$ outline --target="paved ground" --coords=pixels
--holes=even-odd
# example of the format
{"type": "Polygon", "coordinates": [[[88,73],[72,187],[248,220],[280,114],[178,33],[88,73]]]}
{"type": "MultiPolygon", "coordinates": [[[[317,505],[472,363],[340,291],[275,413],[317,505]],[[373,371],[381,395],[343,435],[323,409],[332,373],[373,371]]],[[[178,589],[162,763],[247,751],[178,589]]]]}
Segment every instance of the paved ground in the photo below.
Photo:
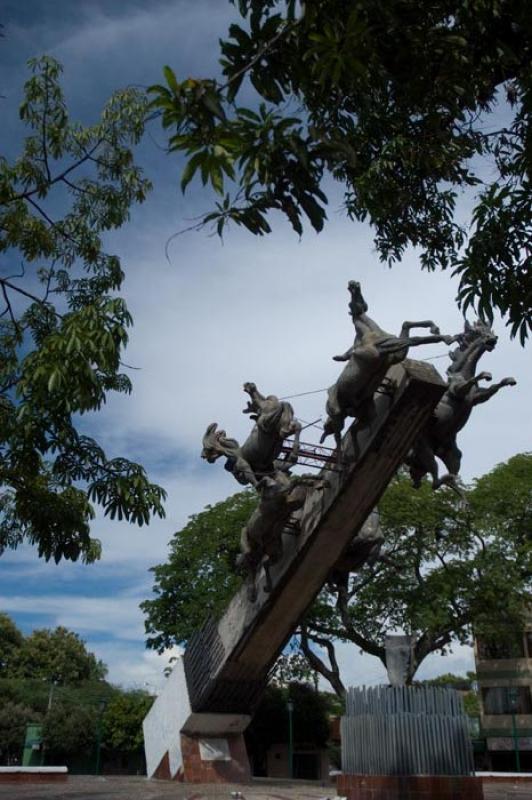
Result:
{"type": "Polygon", "coordinates": [[[155,800],[201,800],[205,798],[216,800],[316,800],[335,797],[336,791],[333,785],[323,786],[317,783],[292,782],[288,781],[256,781],[251,786],[213,785],[184,785],[176,782],[150,781],[143,777],[127,776],[78,776],[72,775],[66,783],[46,784],[0,784],[0,799],[19,800],[86,800],[155,800]]]}
{"type": "MultiPolygon", "coordinates": [[[[0,784],[0,800],[23,800],[165,800],[169,798],[176,800],[250,800],[331,800],[337,795],[333,785],[322,785],[315,783],[257,780],[247,787],[224,785],[193,786],[170,782],[149,781],[142,777],[126,776],[70,776],[68,783],[35,785],[27,784],[0,784]]],[[[502,784],[485,786],[485,800],[532,800],[532,787],[510,782],[502,784]]]]}

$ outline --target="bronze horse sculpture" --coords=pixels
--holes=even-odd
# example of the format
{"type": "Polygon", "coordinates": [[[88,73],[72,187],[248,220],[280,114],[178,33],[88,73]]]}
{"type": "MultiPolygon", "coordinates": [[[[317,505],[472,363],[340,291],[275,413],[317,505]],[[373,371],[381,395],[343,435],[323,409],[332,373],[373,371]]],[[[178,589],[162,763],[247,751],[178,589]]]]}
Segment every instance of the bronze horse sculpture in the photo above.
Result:
{"type": "Polygon", "coordinates": [[[295,417],[291,403],[279,400],[275,395],[263,396],[254,383],[244,383],[244,391],[249,394],[250,400],[243,412],[250,415],[256,423],[246,441],[241,445],[234,439],[227,437],[225,430],[218,430],[216,422],[209,425],[203,438],[202,458],[213,464],[221,456],[226,456],[225,468],[232,473],[238,482],[244,485],[250,484],[257,488],[263,477],[274,477],[277,472],[287,472],[297,461],[301,425],[295,417]],[[289,436],[294,436],[291,452],[285,459],[279,461],[284,441],[289,436]]]}
{"type": "Polygon", "coordinates": [[[450,353],[451,364],[447,370],[448,380],[448,388],[436,407],[431,418],[408,455],[406,462],[415,487],[419,487],[422,479],[427,473],[431,475],[433,488],[436,489],[445,484],[461,494],[458,482],[462,454],[457,444],[457,435],[467,422],[474,407],[489,400],[503,387],[516,385],[516,380],[510,376],[487,388],[478,387],[481,381],[491,381],[492,377],[487,371],[475,374],[477,364],[482,355],[493,350],[497,342],[497,337],[487,325],[480,320],[471,325],[466,321],[463,335],[459,339],[459,347],[450,353]],[[448,471],[446,475],[440,477],[436,457],[442,460],[448,471]]]}
{"type": "Polygon", "coordinates": [[[242,445],[217,428],[217,422],[209,425],[203,438],[202,458],[212,464],[223,455],[226,459],[225,468],[232,473],[239,483],[253,485],[259,495],[259,503],[241,533],[241,552],[236,565],[249,578],[248,597],[252,602],[257,598],[256,578],[260,568],[264,567],[266,577],[265,592],[271,591],[270,566],[280,559],[283,551],[282,536],[291,516],[302,507],[310,488],[323,488],[324,481],[307,477],[290,477],[289,470],[297,463],[301,425],[295,417],[292,406],[273,395],[265,396],[260,393],[254,383],[246,383],[243,387],[250,399],[243,413],[249,414],[255,424],[249,436],[242,445]],[[280,457],[284,441],[293,435],[290,452],[282,460],[280,457]]]}
{"type": "Polygon", "coordinates": [[[452,343],[457,337],[441,335],[437,326],[430,320],[403,323],[399,336],[395,336],[383,330],[367,314],[368,307],[362,295],[359,282],[349,281],[348,288],[351,298],[349,305],[350,312],[356,331],[356,336],[353,346],[342,355],[334,356],[335,361],[347,362],[337,381],[328,391],[328,398],[326,406],[328,416],[320,442],[333,433],[338,449],[341,443],[341,435],[346,417],[355,417],[362,425],[370,422],[375,413],[374,394],[384,381],[387,371],[392,365],[400,363],[407,357],[409,347],[438,342],[452,343]],[[417,327],[430,328],[431,335],[410,337],[410,330],[417,327]]]}

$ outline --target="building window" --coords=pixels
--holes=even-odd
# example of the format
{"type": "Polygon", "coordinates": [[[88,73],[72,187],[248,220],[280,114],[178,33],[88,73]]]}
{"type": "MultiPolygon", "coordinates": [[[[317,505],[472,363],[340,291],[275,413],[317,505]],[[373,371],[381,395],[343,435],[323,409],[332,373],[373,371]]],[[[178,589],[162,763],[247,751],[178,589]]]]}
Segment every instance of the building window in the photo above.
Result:
{"type": "MultiPolygon", "coordinates": [[[[524,642],[522,635],[520,635],[513,640],[505,641],[477,640],[477,648],[479,659],[484,660],[514,659],[525,657],[524,642]]],[[[532,648],[532,631],[529,636],[531,636],[529,647],[532,648]]],[[[531,648],[528,652],[532,652],[531,648]]]]}
{"type": "Polygon", "coordinates": [[[532,714],[532,700],[529,686],[520,686],[518,687],[491,687],[482,689],[482,697],[484,713],[488,715],[507,715],[512,713],[521,714],[532,714]]]}
{"type": "Polygon", "coordinates": [[[525,634],[526,643],[527,651],[527,657],[532,659],[532,631],[526,631],[525,634]]]}

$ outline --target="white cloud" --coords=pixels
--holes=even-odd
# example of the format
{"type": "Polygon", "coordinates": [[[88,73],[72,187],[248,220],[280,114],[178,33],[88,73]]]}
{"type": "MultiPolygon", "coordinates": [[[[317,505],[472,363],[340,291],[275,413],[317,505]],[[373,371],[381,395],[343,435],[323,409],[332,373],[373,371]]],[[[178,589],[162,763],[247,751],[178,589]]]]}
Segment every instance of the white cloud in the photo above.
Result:
{"type": "Polygon", "coordinates": [[[117,639],[140,641],[143,637],[142,616],[138,606],[145,595],[136,587],[107,596],[85,596],[79,593],[74,597],[70,594],[42,594],[36,603],[35,595],[8,595],[0,596],[0,608],[7,612],[32,613],[35,619],[35,627],[42,627],[39,621],[39,616],[53,619],[52,626],[61,625],[73,630],[83,637],[87,634],[107,634],[111,631],[117,639]]]}
{"type": "Polygon", "coordinates": [[[162,688],[165,678],[165,670],[173,665],[172,659],[181,654],[182,650],[177,647],[171,648],[160,654],[150,650],[141,651],[138,647],[128,647],[121,642],[101,643],[98,648],[98,654],[109,667],[108,680],[113,683],[127,687],[144,689],[152,693],[156,693],[162,688]]]}

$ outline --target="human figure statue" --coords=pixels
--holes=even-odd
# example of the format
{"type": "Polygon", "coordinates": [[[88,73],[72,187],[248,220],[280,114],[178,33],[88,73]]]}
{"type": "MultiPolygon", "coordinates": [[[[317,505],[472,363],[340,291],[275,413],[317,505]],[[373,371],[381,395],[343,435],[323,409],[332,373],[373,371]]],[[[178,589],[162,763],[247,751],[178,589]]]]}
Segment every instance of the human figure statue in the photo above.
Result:
{"type": "Polygon", "coordinates": [[[363,425],[369,423],[376,413],[374,398],[375,393],[384,380],[389,368],[405,359],[411,346],[440,342],[451,344],[457,337],[441,335],[437,326],[430,320],[403,323],[399,336],[395,336],[384,331],[366,314],[368,307],[361,292],[360,284],[354,281],[349,281],[348,288],[351,298],[349,305],[350,312],[356,331],[356,336],[353,346],[342,355],[334,356],[334,360],[347,363],[335,384],[329,388],[326,408],[328,416],[320,442],[333,433],[338,448],[340,448],[342,432],[346,417],[354,417],[363,425]],[[431,335],[410,337],[410,330],[417,327],[430,328],[431,335]]]}
{"type": "Polygon", "coordinates": [[[517,383],[513,377],[507,377],[487,388],[481,388],[478,384],[482,381],[492,381],[490,372],[481,372],[476,376],[476,368],[479,360],[484,353],[492,351],[497,344],[497,337],[486,324],[479,320],[472,325],[465,321],[464,334],[460,336],[458,348],[450,353],[451,364],[447,370],[448,380],[448,388],[436,407],[429,421],[420,435],[416,440],[406,459],[414,485],[418,488],[422,479],[427,473],[431,475],[434,490],[446,484],[462,495],[458,482],[462,453],[457,444],[457,435],[466,424],[474,407],[487,401],[505,386],[513,386],[517,383]],[[436,457],[442,460],[448,471],[446,475],[440,477],[436,457]]]}

